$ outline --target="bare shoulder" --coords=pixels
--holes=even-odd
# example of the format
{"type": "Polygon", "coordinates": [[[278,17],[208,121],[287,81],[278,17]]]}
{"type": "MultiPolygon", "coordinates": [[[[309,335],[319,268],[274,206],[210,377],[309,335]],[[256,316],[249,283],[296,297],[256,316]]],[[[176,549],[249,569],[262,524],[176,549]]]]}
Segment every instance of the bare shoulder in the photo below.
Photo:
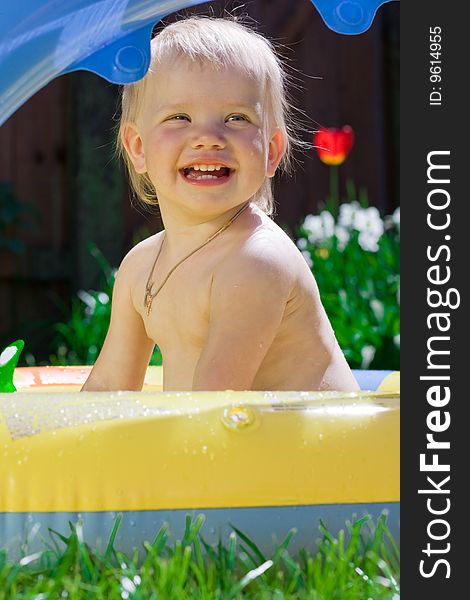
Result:
{"type": "Polygon", "coordinates": [[[299,276],[300,272],[304,271],[307,266],[301,254],[289,236],[269,217],[259,211],[255,214],[257,219],[251,224],[249,222],[242,234],[237,237],[231,249],[219,263],[216,275],[224,277],[231,276],[238,274],[246,279],[251,279],[255,282],[262,280],[270,280],[280,282],[292,288],[299,276]]]}
{"type": "Polygon", "coordinates": [[[129,251],[125,256],[120,267],[129,268],[146,259],[150,260],[155,257],[156,248],[157,249],[164,232],[161,231],[144,239],[133,247],[129,251]]]}
{"type": "Polygon", "coordinates": [[[125,255],[119,267],[118,274],[119,278],[130,278],[132,281],[135,277],[140,279],[143,271],[149,272],[150,267],[155,259],[157,250],[161,241],[163,235],[163,231],[146,238],[138,243],[125,255]]]}
{"type": "Polygon", "coordinates": [[[137,244],[126,254],[121,263],[117,272],[113,294],[113,303],[126,299],[130,300],[129,306],[133,306],[136,312],[141,313],[140,306],[144,293],[145,283],[149,274],[158,249],[163,232],[159,232],[142,241],[137,244]]]}

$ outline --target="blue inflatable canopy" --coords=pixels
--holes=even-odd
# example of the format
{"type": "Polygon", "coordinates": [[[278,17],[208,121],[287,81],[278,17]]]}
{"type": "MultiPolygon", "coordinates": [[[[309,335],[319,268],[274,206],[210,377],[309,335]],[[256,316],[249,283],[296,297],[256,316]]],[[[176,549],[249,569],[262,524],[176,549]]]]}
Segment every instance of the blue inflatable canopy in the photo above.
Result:
{"type": "MultiPolygon", "coordinates": [[[[26,0],[14,1],[2,0],[0,8],[0,125],[26,101],[53,79],[65,73],[81,69],[93,72],[113,83],[120,84],[132,83],[142,78],[149,68],[151,32],[155,24],[170,13],[199,4],[206,0],[26,0]]],[[[368,29],[380,5],[392,0],[311,0],[328,26],[334,31],[344,34],[359,34],[368,29]]]]}

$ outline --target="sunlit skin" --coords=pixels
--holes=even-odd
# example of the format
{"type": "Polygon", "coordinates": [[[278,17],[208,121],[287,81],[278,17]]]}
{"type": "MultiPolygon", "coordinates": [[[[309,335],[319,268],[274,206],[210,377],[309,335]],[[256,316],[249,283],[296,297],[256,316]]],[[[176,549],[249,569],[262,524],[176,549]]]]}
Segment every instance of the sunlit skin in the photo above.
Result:
{"type": "Polygon", "coordinates": [[[285,233],[252,202],[227,230],[176,268],[154,301],[149,315],[144,306],[145,286],[164,235],[166,240],[153,275],[154,291],[177,262],[205,241],[260,189],[266,177],[273,177],[285,150],[285,141],[279,129],[264,114],[265,99],[262,83],[234,68],[217,70],[182,59],[161,65],[151,77],[143,107],[136,122],[126,124],[122,140],[137,173],[147,173],[155,187],[165,229],[135,246],[122,261],[114,289],[111,322],[104,346],[83,390],[141,389],[154,343],[163,351],[164,390],[305,390],[328,389],[353,391],[359,389],[334,336],[320,300],[314,277],[297,248],[285,233]]]}

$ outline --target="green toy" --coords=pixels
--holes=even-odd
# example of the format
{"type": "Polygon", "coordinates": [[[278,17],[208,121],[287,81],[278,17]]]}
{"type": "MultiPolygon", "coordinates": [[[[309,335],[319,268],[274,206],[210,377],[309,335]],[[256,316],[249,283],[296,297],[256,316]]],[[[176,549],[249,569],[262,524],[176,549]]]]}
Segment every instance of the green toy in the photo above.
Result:
{"type": "Polygon", "coordinates": [[[0,393],[9,392],[15,392],[16,389],[13,383],[13,376],[20,354],[24,347],[24,340],[16,340],[4,349],[0,356],[0,393]]]}

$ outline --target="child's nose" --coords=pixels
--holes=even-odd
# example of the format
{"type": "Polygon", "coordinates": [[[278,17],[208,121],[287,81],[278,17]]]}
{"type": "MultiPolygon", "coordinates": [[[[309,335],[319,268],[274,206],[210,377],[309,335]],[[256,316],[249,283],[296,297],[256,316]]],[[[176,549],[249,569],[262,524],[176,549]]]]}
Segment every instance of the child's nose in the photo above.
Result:
{"type": "Polygon", "coordinates": [[[199,130],[194,137],[192,143],[193,148],[197,149],[200,148],[218,148],[222,149],[226,146],[226,142],[224,136],[219,128],[213,127],[204,127],[199,130]]]}

